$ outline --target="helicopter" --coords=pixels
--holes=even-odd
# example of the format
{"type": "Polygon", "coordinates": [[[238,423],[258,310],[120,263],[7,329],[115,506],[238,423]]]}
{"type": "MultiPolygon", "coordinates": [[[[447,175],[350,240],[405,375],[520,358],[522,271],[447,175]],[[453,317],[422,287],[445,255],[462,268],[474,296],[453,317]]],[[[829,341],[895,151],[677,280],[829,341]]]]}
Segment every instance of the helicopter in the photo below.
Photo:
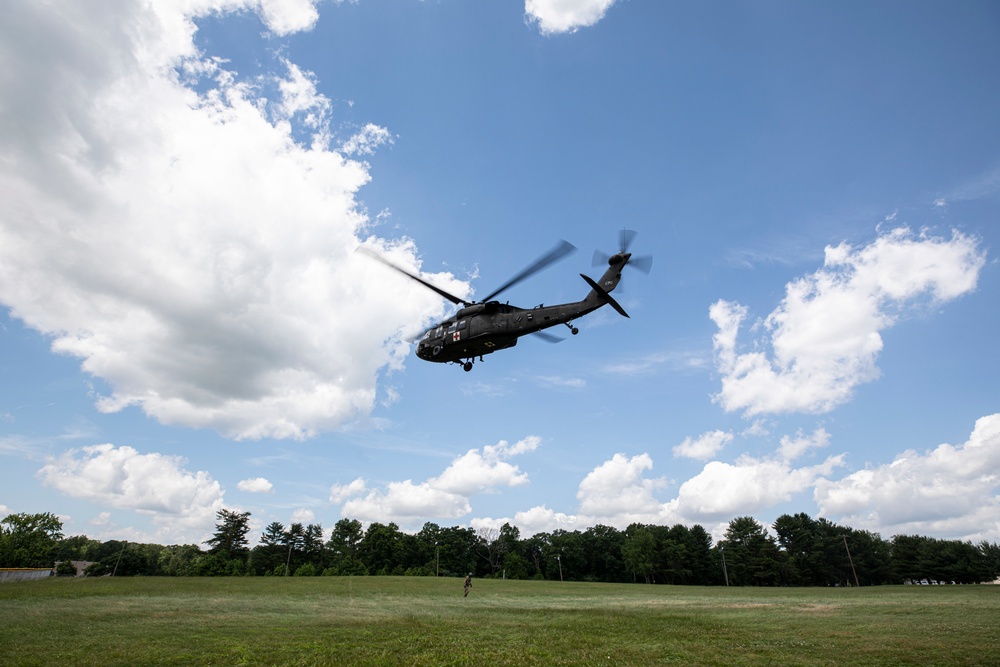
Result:
{"type": "Polygon", "coordinates": [[[461,306],[454,315],[424,331],[417,342],[416,354],[419,359],[433,362],[459,364],[466,372],[471,371],[476,358],[483,362],[483,355],[514,347],[521,336],[533,334],[551,342],[563,340],[543,330],[562,324],[567,326],[573,335],[580,333],[573,321],[605,305],[609,305],[622,316],[629,318],[628,314],[610,294],[619,285],[624,267],[629,266],[648,273],[652,263],[651,255],[634,256],[628,250],[637,233],[631,230],[621,230],[619,250],[611,255],[595,251],[594,265],[606,263],[608,267],[597,282],[585,274],[579,274],[591,289],[581,301],[548,306],[540,305],[533,308],[521,308],[494,300],[498,295],[576,250],[575,246],[564,240],[481,300],[472,302],[461,299],[396,265],[365,246],[359,246],[359,251],[432,290],[455,305],[461,306]]]}

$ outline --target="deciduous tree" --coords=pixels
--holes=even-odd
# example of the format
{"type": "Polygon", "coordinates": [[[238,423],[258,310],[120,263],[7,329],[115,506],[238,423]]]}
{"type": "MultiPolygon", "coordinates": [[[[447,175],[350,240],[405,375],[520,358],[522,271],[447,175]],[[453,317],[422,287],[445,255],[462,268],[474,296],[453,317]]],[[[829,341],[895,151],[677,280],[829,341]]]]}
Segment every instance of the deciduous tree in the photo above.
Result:
{"type": "Polygon", "coordinates": [[[0,522],[0,567],[50,567],[54,565],[57,543],[62,537],[62,522],[52,513],[47,512],[38,514],[18,513],[9,515],[0,522]]]}

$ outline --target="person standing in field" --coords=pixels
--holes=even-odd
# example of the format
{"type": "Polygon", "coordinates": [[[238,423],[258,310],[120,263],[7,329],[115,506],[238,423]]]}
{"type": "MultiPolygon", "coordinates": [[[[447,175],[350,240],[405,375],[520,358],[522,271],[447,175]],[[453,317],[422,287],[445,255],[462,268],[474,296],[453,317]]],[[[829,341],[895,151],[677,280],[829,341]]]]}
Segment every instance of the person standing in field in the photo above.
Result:
{"type": "Polygon", "coordinates": [[[467,597],[472,586],[471,576],[472,578],[472,572],[469,572],[464,582],[464,593],[463,597],[467,597]]]}

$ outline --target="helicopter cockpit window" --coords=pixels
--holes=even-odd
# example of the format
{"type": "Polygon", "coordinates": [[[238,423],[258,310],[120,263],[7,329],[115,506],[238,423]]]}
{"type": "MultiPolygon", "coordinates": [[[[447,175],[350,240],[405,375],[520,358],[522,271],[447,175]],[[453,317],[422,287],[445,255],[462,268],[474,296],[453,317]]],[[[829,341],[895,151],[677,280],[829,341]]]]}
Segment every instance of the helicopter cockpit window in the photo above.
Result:
{"type": "Polygon", "coordinates": [[[437,327],[434,333],[434,338],[439,338],[443,336],[443,327],[439,326],[440,327],[437,327]]]}
{"type": "Polygon", "coordinates": [[[447,333],[452,334],[450,333],[454,333],[457,329],[457,325],[456,323],[452,323],[447,329],[447,333]]]}

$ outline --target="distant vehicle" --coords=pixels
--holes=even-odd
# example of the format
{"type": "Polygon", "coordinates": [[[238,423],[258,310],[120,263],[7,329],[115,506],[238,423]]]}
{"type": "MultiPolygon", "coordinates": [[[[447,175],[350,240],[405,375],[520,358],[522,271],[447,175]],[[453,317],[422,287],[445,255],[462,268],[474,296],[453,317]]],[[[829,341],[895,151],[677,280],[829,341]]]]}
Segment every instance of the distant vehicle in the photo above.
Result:
{"type": "Polygon", "coordinates": [[[574,251],[575,247],[564,240],[479,302],[468,302],[395,265],[376,253],[362,246],[359,250],[389,267],[432,290],[444,298],[461,307],[454,315],[425,331],[417,344],[416,353],[419,358],[431,362],[460,364],[465,371],[471,371],[475,357],[482,361],[484,355],[515,346],[521,335],[534,334],[552,342],[561,340],[543,331],[559,324],[566,325],[574,336],[580,332],[573,321],[607,304],[624,317],[630,316],[610,294],[619,284],[623,267],[630,266],[648,274],[652,263],[652,256],[633,256],[628,250],[637,233],[630,230],[621,230],[618,252],[612,255],[595,252],[594,263],[605,262],[609,266],[597,282],[585,274],[579,274],[592,290],[580,301],[525,309],[494,300],[496,296],[574,251]]]}

